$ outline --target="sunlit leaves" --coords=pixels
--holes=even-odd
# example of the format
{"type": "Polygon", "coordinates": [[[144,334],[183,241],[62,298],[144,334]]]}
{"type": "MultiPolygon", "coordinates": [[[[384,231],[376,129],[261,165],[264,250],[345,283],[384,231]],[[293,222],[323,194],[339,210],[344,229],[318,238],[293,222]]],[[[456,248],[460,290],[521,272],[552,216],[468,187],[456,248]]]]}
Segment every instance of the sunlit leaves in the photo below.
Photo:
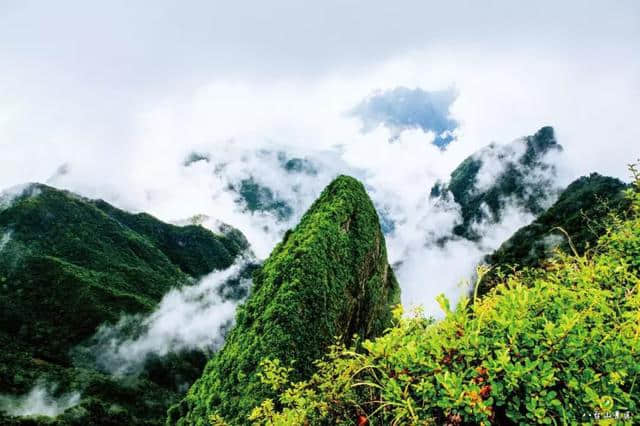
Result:
{"type": "MultiPolygon", "coordinates": [[[[631,216],[612,220],[605,235],[593,250],[579,257],[558,253],[545,269],[527,270],[507,276],[486,296],[471,304],[466,299],[453,310],[443,296],[437,300],[447,317],[435,324],[421,317],[402,316],[400,308],[396,309],[395,325],[381,337],[362,344],[361,351],[335,347],[319,365],[319,372],[309,381],[291,386],[288,391],[308,399],[279,398],[280,407],[270,414],[272,419],[287,419],[294,411],[301,423],[353,424],[363,415],[372,424],[442,424],[483,423],[560,424],[584,421],[584,417],[596,412],[637,412],[640,408],[640,346],[640,217],[631,216]]],[[[640,198],[633,194],[634,206],[640,206],[640,198]]]]}

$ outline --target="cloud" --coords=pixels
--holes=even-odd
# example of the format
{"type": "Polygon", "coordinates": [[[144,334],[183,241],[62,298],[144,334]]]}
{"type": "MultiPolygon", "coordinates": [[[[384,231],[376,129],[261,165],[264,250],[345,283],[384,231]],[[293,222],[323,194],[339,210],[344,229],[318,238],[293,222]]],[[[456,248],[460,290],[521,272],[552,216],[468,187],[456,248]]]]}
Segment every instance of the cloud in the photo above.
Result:
{"type": "MultiPolygon", "coordinates": [[[[545,253],[548,256],[552,254],[560,245],[566,241],[564,236],[556,233],[551,235],[551,233],[544,236],[542,240],[542,243],[544,247],[545,253]]],[[[530,253],[532,257],[536,256],[535,250],[535,246],[532,246],[530,253]]]]}
{"type": "Polygon", "coordinates": [[[239,295],[245,296],[250,286],[250,278],[244,275],[245,269],[252,261],[250,257],[243,257],[228,269],[211,273],[203,278],[196,284],[172,290],[166,294],[153,312],[148,315],[124,315],[116,325],[103,324],[88,343],[75,349],[74,354],[75,359],[84,359],[88,354],[100,369],[118,375],[140,373],[151,355],[162,357],[168,354],[195,349],[210,351],[217,349],[223,342],[223,333],[232,323],[239,295]]]}
{"type": "Polygon", "coordinates": [[[437,197],[425,190],[422,198],[408,210],[400,209],[395,228],[388,237],[389,250],[397,260],[396,269],[398,279],[402,286],[402,299],[406,305],[424,305],[426,313],[436,316],[442,315],[434,298],[443,292],[453,304],[470,291],[475,269],[483,260],[484,256],[492,252],[518,229],[532,221],[539,205],[548,206],[554,202],[562,185],[557,176],[557,167],[562,165],[563,158],[549,128],[533,137],[519,138],[508,144],[492,144],[474,153],[460,170],[456,170],[456,198],[445,188],[437,197]],[[532,155],[531,147],[539,147],[538,155],[532,155]],[[473,215],[467,216],[464,210],[473,208],[473,215]],[[457,203],[455,199],[464,200],[462,205],[457,203]],[[477,164],[477,170],[469,164],[477,164]]]}
{"type": "Polygon", "coordinates": [[[411,89],[404,87],[398,87],[385,91],[376,91],[361,102],[350,111],[350,115],[360,118],[363,124],[363,132],[368,132],[382,124],[391,130],[391,140],[397,140],[403,130],[412,129],[420,129],[425,132],[435,132],[434,144],[441,148],[446,147],[453,139],[452,132],[457,128],[458,124],[454,119],[450,118],[450,108],[457,96],[455,89],[449,89],[429,92],[419,88],[411,89]]]}
{"type": "MultiPolygon", "coordinates": [[[[476,267],[483,262],[484,256],[498,248],[503,241],[512,235],[515,230],[529,223],[536,217],[515,203],[505,200],[505,206],[501,213],[501,219],[496,222],[489,221],[475,223],[474,229],[480,237],[476,242],[453,235],[453,227],[461,220],[455,207],[451,206],[446,210],[439,206],[431,206],[420,225],[407,226],[400,232],[408,234],[413,232],[417,237],[412,243],[404,248],[406,255],[401,257],[403,261],[396,268],[397,277],[402,287],[402,301],[407,307],[423,306],[426,314],[440,318],[443,314],[435,300],[436,296],[443,293],[454,306],[460,299],[471,291],[476,267]],[[445,238],[444,244],[438,242],[445,238]]],[[[391,239],[391,244],[397,244],[399,237],[391,239]]]]}
{"type": "Polygon", "coordinates": [[[276,0],[267,4],[255,4],[248,8],[233,3],[219,4],[196,0],[185,8],[167,0],[137,2],[135,6],[121,0],[91,7],[81,2],[65,0],[50,6],[18,1],[5,1],[0,28],[2,69],[21,70],[21,76],[34,78],[44,65],[49,73],[40,76],[41,83],[78,84],[89,93],[92,85],[109,90],[113,96],[128,99],[131,93],[119,91],[120,87],[145,89],[202,78],[215,73],[253,78],[279,76],[296,77],[323,74],[356,67],[362,72],[394,56],[436,45],[453,49],[462,44],[471,44],[482,53],[511,46],[529,47],[541,44],[550,49],[571,51],[583,47],[610,46],[637,36],[637,5],[634,1],[593,2],[586,6],[576,0],[558,3],[548,0],[526,5],[500,0],[487,6],[468,2],[439,2],[407,1],[400,7],[381,2],[327,0],[321,3],[303,6],[294,0],[276,0]]]}
{"type": "MultiPolygon", "coordinates": [[[[406,6],[325,2],[310,6],[285,1],[254,6],[199,4],[181,8],[164,1],[131,5],[116,1],[96,7],[79,4],[33,5],[27,2],[12,2],[0,17],[0,64],[6,77],[0,84],[0,147],[4,164],[0,169],[0,187],[55,177],[52,184],[135,211],[146,211],[169,222],[201,214],[229,223],[245,233],[259,258],[264,258],[336,174],[345,173],[362,179],[387,224],[390,261],[397,265],[405,303],[429,303],[440,290],[463,295],[455,286],[478,253],[478,247],[461,240],[439,250],[437,244],[425,248],[425,239],[441,235],[460,219],[455,204],[441,211],[430,204],[428,191],[437,180],[444,180],[461,161],[491,141],[500,145],[550,124],[567,153],[557,166],[556,184],[565,185],[580,175],[594,171],[627,179],[626,163],[639,155],[640,128],[634,123],[640,104],[640,59],[636,53],[640,32],[638,2],[596,3],[576,8],[577,2],[523,4],[501,1],[488,6],[415,2],[406,6]],[[458,96],[449,109],[450,119],[459,123],[445,152],[432,144],[437,135],[420,127],[404,129],[399,136],[382,124],[363,134],[360,119],[346,114],[377,90],[380,95],[401,87],[433,94],[455,86],[458,96]],[[290,217],[280,218],[267,209],[252,211],[234,189],[250,178],[292,209],[290,217]],[[292,173],[282,168],[279,151],[311,164],[315,173],[292,173]],[[199,161],[188,161],[190,152],[203,155],[199,161]],[[448,261],[446,270],[438,261],[448,261]]],[[[517,209],[514,218],[504,217],[505,232],[518,227],[517,209]]],[[[490,168],[482,172],[481,182],[489,183],[495,173],[490,168]]]]}
{"type": "Polygon", "coordinates": [[[4,232],[0,238],[0,255],[4,249],[10,241],[12,237],[12,230],[7,230],[9,231],[4,232]]]}
{"type": "Polygon", "coordinates": [[[46,386],[42,384],[38,384],[31,389],[27,394],[19,396],[5,395],[0,395],[0,410],[11,416],[21,417],[30,416],[40,416],[55,417],[61,414],[68,409],[80,403],[80,394],[76,392],[54,396],[55,386],[46,386]]]}
{"type": "Polygon", "coordinates": [[[30,183],[22,183],[3,190],[0,193],[0,211],[11,207],[14,202],[20,198],[27,197],[37,197],[41,192],[40,188],[30,183]]]}

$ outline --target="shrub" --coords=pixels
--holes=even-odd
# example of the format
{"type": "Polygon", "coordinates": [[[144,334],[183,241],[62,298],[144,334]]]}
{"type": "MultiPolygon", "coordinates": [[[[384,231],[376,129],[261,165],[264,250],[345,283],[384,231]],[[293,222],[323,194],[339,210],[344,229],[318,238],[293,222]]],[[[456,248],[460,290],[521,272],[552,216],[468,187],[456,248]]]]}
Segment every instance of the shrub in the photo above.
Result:
{"type": "Polygon", "coordinates": [[[640,400],[640,255],[640,181],[636,172],[635,190],[626,191],[633,207],[630,217],[613,219],[594,250],[584,255],[557,254],[544,269],[526,269],[501,280],[485,297],[475,300],[463,299],[454,311],[442,295],[438,300],[446,316],[442,321],[434,322],[419,314],[406,317],[396,308],[394,325],[381,337],[363,342],[361,351],[341,345],[334,345],[324,359],[316,362],[317,371],[308,381],[290,383],[275,359],[264,362],[263,385],[280,388],[277,398],[266,400],[252,411],[250,420],[257,424],[274,425],[301,424],[511,424],[562,424],[593,421],[604,412],[623,416],[639,412],[640,400]]]}

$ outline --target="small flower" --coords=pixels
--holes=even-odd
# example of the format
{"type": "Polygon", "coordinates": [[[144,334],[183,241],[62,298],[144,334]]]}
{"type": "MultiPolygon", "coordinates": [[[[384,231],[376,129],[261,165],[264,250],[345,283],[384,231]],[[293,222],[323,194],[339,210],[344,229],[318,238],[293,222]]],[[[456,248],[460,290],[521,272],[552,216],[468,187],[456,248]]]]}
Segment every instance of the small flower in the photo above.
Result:
{"type": "Polygon", "coordinates": [[[487,386],[482,387],[479,393],[482,398],[484,399],[488,398],[491,392],[491,386],[489,385],[485,385],[487,386]]]}

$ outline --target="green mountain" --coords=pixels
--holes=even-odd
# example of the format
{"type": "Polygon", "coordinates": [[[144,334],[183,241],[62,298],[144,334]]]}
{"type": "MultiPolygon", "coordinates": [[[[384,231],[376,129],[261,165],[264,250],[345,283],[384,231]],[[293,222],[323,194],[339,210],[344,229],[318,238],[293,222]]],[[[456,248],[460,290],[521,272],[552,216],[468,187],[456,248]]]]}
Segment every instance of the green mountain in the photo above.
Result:
{"type": "Polygon", "coordinates": [[[515,203],[524,210],[536,215],[542,213],[551,194],[553,178],[555,174],[555,168],[546,158],[547,154],[561,151],[562,147],[556,142],[553,127],[543,127],[533,135],[522,138],[504,146],[491,144],[467,158],[452,172],[448,183],[437,182],[431,189],[431,198],[441,198],[445,200],[451,196],[460,207],[462,222],[453,229],[455,235],[477,241],[480,237],[473,228],[474,224],[486,221],[493,223],[500,222],[506,203],[515,203]]]}
{"type": "MultiPolygon", "coordinates": [[[[100,324],[116,322],[123,314],[150,312],[168,290],[186,284],[211,271],[228,267],[249,246],[242,234],[230,228],[224,235],[217,235],[199,226],[180,227],[164,223],[147,214],[130,214],[101,201],[94,201],[40,184],[32,184],[13,195],[5,193],[0,202],[0,343],[4,349],[0,354],[0,394],[24,394],[41,381],[57,383],[56,394],[78,390],[84,397],[72,417],[86,420],[86,424],[110,424],[111,411],[118,424],[156,424],[169,404],[177,399],[176,389],[165,388],[144,378],[126,383],[87,368],[74,368],[70,354],[71,349],[93,335],[100,324]]],[[[195,367],[203,365],[202,355],[188,354],[195,367]]],[[[165,377],[158,377],[160,385],[171,381],[165,377]]],[[[183,361],[173,360],[168,361],[179,364],[183,361]]]]}
{"type": "MultiPolygon", "coordinates": [[[[486,262],[494,267],[499,266],[502,273],[508,273],[513,265],[519,268],[539,266],[546,259],[550,257],[555,248],[568,253],[571,251],[569,241],[561,231],[554,228],[561,228],[566,232],[578,254],[583,254],[586,249],[595,247],[597,241],[605,232],[609,214],[621,214],[629,208],[629,200],[625,197],[624,190],[630,187],[617,179],[593,173],[591,175],[582,177],[573,182],[562,192],[557,201],[530,224],[520,229],[494,252],[486,258],[486,262]]],[[[485,294],[492,286],[492,278],[497,274],[497,267],[482,282],[478,290],[479,294],[485,294]]]]}
{"type": "Polygon", "coordinates": [[[554,171],[545,154],[560,150],[549,127],[544,129],[507,147],[490,146],[464,161],[452,174],[450,182],[433,187],[432,197],[452,198],[460,205],[463,221],[454,232],[460,237],[478,240],[474,224],[499,221],[507,203],[513,202],[538,217],[511,237],[486,260],[495,268],[480,281],[479,298],[463,301],[455,310],[444,297],[439,299],[446,317],[437,323],[422,317],[405,318],[391,308],[399,302],[399,286],[388,263],[379,217],[362,184],[352,178],[341,175],[326,188],[293,230],[288,231],[261,267],[250,265],[214,291],[224,300],[248,298],[237,310],[235,325],[226,332],[224,347],[214,354],[196,350],[161,357],[151,355],[139,375],[113,376],[103,371],[80,348],[90,348],[100,324],[115,324],[124,315],[150,313],[169,290],[191,284],[209,272],[228,268],[250,247],[241,232],[224,225],[218,235],[197,225],[179,226],[163,223],[148,214],[130,214],[99,200],[92,200],[36,183],[0,196],[0,408],[0,425],[121,425],[290,424],[418,424],[431,421],[439,424],[568,422],[583,421],[582,414],[614,410],[633,413],[640,405],[634,383],[640,373],[637,315],[640,262],[640,177],[631,187],[614,178],[593,174],[576,180],[546,209],[554,171]],[[55,417],[19,417],[20,410],[34,404],[46,405],[55,417]],[[253,288],[241,283],[253,272],[253,288]],[[563,234],[551,230],[560,227],[569,235],[573,248],[563,234]]]}
{"type": "MultiPolygon", "coordinates": [[[[395,325],[381,337],[363,342],[358,346],[332,348],[317,365],[317,373],[302,383],[272,360],[262,381],[278,391],[275,396],[255,405],[251,418],[256,424],[338,425],[435,424],[459,425],[480,424],[635,424],[640,402],[638,383],[640,376],[640,291],[640,173],[635,173],[635,191],[626,191],[630,208],[624,213],[607,218],[603,225],[607,229],[591,250],[581,257],[560,252],[553,263],[510,276],[484,297],[463,300],[453,308],[444,296],[437,298],[446,316],[436,323],[421,315],[407,318],[398,310],[395,325]]],[[[595,175],[578,181],[564,199],[566,203],[590,192],[589,187],[608,186],[619,188],[619,182],[595,175]]]]}
{"type": "Polygon", "coordinates": [[[365,338],[380,335],[391,323],[391,306],[399,302],[399,288],[386,257],[385,240],[380,228],[377,214],[362,185],[353,178],[341,176],[331,183],[306,213],[297,227],[286,234],[254,277],[254,287],[245,304],[238,309],[235,327],[228,335],[224,346],[206,366],[204,374],[191,388],[182,402],[171,408],[167,424],[207,424],[209,416],[218,415],[234,424],[245,424],[252,407],[274,394],[274,389],[261,383],[262,361],[266,359],[279,359],[283,368],[291,368],[292,377],[302,380],[310,377],[314,370],[313,361],[320,358],[337,337],[343,342],[349,342],[355,333],[365,338]]]}

